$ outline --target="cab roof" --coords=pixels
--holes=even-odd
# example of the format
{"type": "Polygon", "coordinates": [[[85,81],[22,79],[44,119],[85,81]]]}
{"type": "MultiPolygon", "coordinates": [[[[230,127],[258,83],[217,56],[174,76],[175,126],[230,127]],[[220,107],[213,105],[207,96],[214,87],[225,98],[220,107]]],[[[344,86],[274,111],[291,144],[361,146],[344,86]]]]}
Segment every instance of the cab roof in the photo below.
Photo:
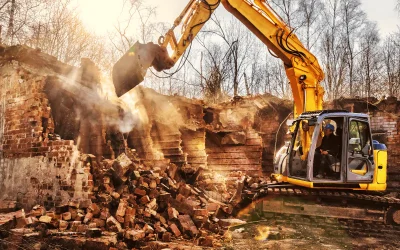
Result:
{"type": "Polygon", "coordinates": [[[325,116],[334,114],[335,116],[352,117],[364,118],[368,118],[368,116],[367,114],[359,113],[352,113],[346,110],[318,110],[316,111],[308,111],[301,114],[298,118],[301,119],[305,119],[316,118],[321,116],[325,116]]]}

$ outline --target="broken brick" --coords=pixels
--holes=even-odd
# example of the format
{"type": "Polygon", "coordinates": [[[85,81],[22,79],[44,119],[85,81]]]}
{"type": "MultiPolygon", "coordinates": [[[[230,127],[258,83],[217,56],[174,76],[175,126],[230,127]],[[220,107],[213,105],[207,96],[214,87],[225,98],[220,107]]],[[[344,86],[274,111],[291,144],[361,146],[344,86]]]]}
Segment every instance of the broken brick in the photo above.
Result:
{"type": "Polygon", "coordinates": [[[134,191],[134,193],[141,196],[145,196],[147,192],[146,191],[146,190],[140,188],[136,188],[134,191]]]}
{"type": "Polygon", "coordinates": [[[173,222],[169,227],[170,227],[171,231],[173,232],[176,237],[178,237],[182,234],[181,233],[178,228],[173,222]]]}
{"type": "Polygon", "coordinates": [[[151,189],[155,189],[157,186],[157,182],[155,180],[151,180],[149,186],[151,189]]]}
{"type": "Polygon", "coordinates": [[[78,209],[79,207],[79,201],[75,200],[71,200],[70,202],[69,200],[68,206],[72,208],[78,209]]]}
{"type": "Polygon", "coordinates": [[[56,214],[61,214],[67,212],[68,212],[68,205],[59,205],[61,206],[56,206],[56,210],[55,208],[56,214]]]}
{"type": "Polygon", "coordinates": [[[120,198],[120,194],[116,192],[112,192],[111,195],[114,199],[118,200],[120,198]]]}
{"type": "Polygon", "coordinates": [[[96,203],[92,203],[88,209],[90,211],[93,213],[93,216],[99,216],[101,211],[99,207],[96,203]]]}
{"type": "Polygon", "coordinates": [[[129,159],[125,153],[122,153],[116,158],[115,163],[118,163],[113,165],[113,166],[118,176],[124,176],[129,169],[133,162],[129,159]]]}
{"type": "Polygon", "coordinates": [[[189,186],[185,184],[183,185],[181,185],[179,189],[179,193],[185,197],[189,197],[190,193],[191,195],[191,190],[189,186]]]}
{"type": "Polygon", "coordinates": [[[162,237],[162,241],[167,242],[171,242],[171,233],[170,232],[167,232],[163,233],[162,237]]]}
{"type": "Polygon", "coordinates": [[[35,217],[31,216],[31,217],[26,218],[26,223],[27,225],[31,225],[37,222],[39,220],[35,217]]]}
{"type": "Polygon", "coordinates": [[[75,232],[78,232],[78,228],[81,224],[81,221],[75,221],[71,222],[71,230],[75,232]]]}
{"type": "Polygon", "coordinates": [[[197,228],[193,222],[189,215],[179,215],[178,218],[179,221],[182,229],[183,233],[189,234],[192,237],[196,236],[199,232],[197,228]]]}
{"type": "Polygon", "coordinates": [[[140,203],[142,204],[146,204],[150,202],[150,200],[149,196],[146,195],[144,196],[140,199],[140,203]]]}
{"type": "Polygon", "coordinates": [[[62,219],[66,221],[68,221],[72,219],[71,217],[71,213],[70,212],[66,212],[62,214],[62,219]]]}
{"type": "Polygon", "coordinates": [[[198,216],[207,217],[209,216],[208,211],[207,209],[194,209],[194,216],[198,216]]]}
{"type": "Polygon", "coordinates": [[[87,213],[86,214],[84,218],[83,223],[87,224],[88,222],[92,220],[93,216],[93,213],[89,212],[87,213]]]}
{"type": "Polygon", "coordinates": [[[93,222],[88,224],[88,228],[97,228],[97,224],[93,222]]]}
{"type": "Polygon", "coordinates": [[[100,215],[100,219],[107,220],[107,218],[111,217],[110,216],[110,214],[108,208],[103,208],[101,211],[100,215]]]}
{"type": "Polygon", "coordinates": [[[94,220],[93,218],[93,223],[96,223],[97,227],[101,228],[105,227],[106,223],[106,221],[102,219],[96,218],[94,220]]]}
{"type": "Polygon", "coordinates": [[[194,211],[193,207],[183,202],[180,202],[174,199],[170,199],[169,202],[171,206],[171,207],[175,208],[178,212],[183,214],[187,214],[193,217],[194,211]]]}
{"type": "Polygon", "coordinates": [[[168,215],[169,219],[177,219],[179,214],[179,213],[175,208],[171,207],[169,207],[167,211],[168,211],[168,215]]]}
{"type": "Polygon", "coordinates": [[[157,210],[158,207],[157,202],[157,201],[154,197],[150,202],[146,204],[146,208],[147,207],[153,210],[157,210]]]}
{"type": "Polygon", "coordinates": [[[212,247],[214,246],[213,241],[214,243],[214,238],[211,236],[207,236],[205,237],[200,237],[198,240],[198,244],[199,246],[212,247]]]}
{"type": "Polygon", "coordinates": [[[170,178],[174,179],[175,177],[175,175],[177,171],[178,167],[174,164],[170,164],[168,167],[168,174],[170,178]]]}
{"type": "Polygon", "coordinates": [[[120,201],[116,214],[116,216],[124,217],[123,216],[125,215],[127,204],[125,201],[120,201]]]}
{"type": "Polygon", "coordinates": [[[143,228],[143,231],[147,234],[151,234],[155,231],[154,230],[150,225],[146,224],[145,225],[143,228]]]}
{"type": "Polygon", "coordinates": [[[151,189],[149,193],[149,197],[152,198],[157,198],[159,195],[160,194],[158,190],[156,189],[151,189]]]}
{"type": "Polygon", "coordinates": [[[118,232],[122,232],[122,228],[119,222],[112,216],[111,216],[107,219],[106,223],[109,228],[113,230],[116,230],[118,232]]]}
{"type": "Polygon", "coordinates": [[[67,221],[61,220],[59,222],[59,229],[62,231],[66,230],[68,228],[69,224],[67,221]]]}
{"type": "Polygon", "coordinates": [[[102,233],[102,231],[98,228],[88,228],[86,231],[86,236],[90,238],[101,237],[102,233]]]}
{"type": "Polygon", "coordinates": [[[79,202],[79,208],[84,209],[86,209],[90,207],[92,203],[93,202],[89,199],[80,199],[79,202]]]}
{"type": "Polygon", "coordinates": [[[145,236],[145,232],[142,230],[127,230],[125,233],[125,238],[130,240],[137,241],[143,239],[145,236]]]}
{"type": "Polygon", "coordinates": [[[206,205],[206,209],[210,212],[214,212],[213,213],[217,214],[218,211],[220,207],[220,205],[216,203],[209,203],[206,205]]]}
{"type": "Polygon", "coordinates": [[[48,216],[44,215],[39,218],[39,222],[42,222],[47,224],[51,223],[52,218],[48,216]]]}

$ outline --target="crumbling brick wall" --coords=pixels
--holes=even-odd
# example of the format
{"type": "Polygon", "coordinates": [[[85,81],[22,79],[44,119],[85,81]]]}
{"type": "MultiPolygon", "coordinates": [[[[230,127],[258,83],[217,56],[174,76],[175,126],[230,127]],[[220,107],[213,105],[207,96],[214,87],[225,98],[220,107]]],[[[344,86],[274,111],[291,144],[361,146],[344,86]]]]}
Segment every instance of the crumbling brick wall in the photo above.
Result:
{"type": "Polygon", "coordinates": [[[83,59],[80,69],[60,63],[55,58],[24,46],[0,47],[0,60],[3,66],[0,70],[0,97],[0,132],[1,146],[0,185],[2,189],[0,199],[17,199],[27,206],[37,203],[50,206],[76,198],[89,198],[93,181],[91,171],[97,171],[89,166],[106,158],[113,159],[130,148],[134,148],[143,160],[157,160],[160,166],[170,162],[176,164],[183,172],[192,174],[199,168],[220,172],[240,171],[255,175],[272,171],[271,153],[275,144],[275,135],[281,116],[276,114],[282,112],[285,117],[290,111],[290,102],[281,102],[268,95],[238,99],[218,105],[206,106],[202,100],[193,100],[177,96],[163,96],[154,91],[139,86],[133,92],[135,103],[130,107],[126,108],[101,96],[98,91],[100,79],[98,70],[92,62],[83,59]],[[132,124],[121,130],[121,125],[127,118],[132,124]],[[83,152],[91,156],[80,157],[83,152]],[[216,137],[219,142],[214,145],[216,137]]]}
{"type": "Polygon", "coordinates": [[[1,143],[0,166],[0,199],[8,199],[17,200],[27,208],[33,205],[38,204],[49,206],[75,198],[88,198],[91,190],[91,178],[90,169],[80,158],[73,140],[63,140],[54,134],[54,122],[51,112],[51,106],[48,98],[43,89],[50,76],[68,74],[73,68],[69,66],[60,64],[56,59],[29,48],[20,46],[6,48],[0,47],[0,60],[2,64],[0,71],[0,82],[1,122],[0,135],[1,143]]]}
{"type": "Polygon", "coordinates": [[[207,105],[201,101],[174,96],[164,96],[153,91],[139,86],[135,88],[133,98],[138,100],[135,105],[139,112],[146,114],[146,119],[142,119],[128,136],[128,145],[136,150],[142,158],[150,160],[166,158],[179,166],[185,166],[190,165],[194,171],[201,167],[208,170],[226,174],[233,171],[239,171],[254,175],[260,175],[272,172],[272,160],[275,146],[281,147],[286,130],[283,126],[279,131],[280,124],[290,113],[291,103],[268,95],[235,99],[229,102],[216,105],[207,105]],[[279,143],[274,142],[279,139],[279,143]]]}

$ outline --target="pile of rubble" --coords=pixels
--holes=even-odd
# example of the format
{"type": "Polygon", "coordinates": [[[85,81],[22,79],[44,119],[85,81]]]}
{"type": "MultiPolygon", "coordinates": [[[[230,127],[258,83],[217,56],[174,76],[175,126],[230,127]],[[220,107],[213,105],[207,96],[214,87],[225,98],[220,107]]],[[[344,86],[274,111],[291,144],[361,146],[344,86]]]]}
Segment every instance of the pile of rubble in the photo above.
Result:
{"type": "MultiPolygon", "coordinates": [[[[112,235],[116,240],[97,241],[98,244],[117,249],[154,249],[154,244],[164,244],[172,241],[185,240],[204,247],[218,247],[226,230],[236,219],[229,219],[241,201],[243,188],[246,177],[236,173],[237,177],[231,177],[227,190],[225,183],[220,185],[212,185],[211,176],[206,174],[199,176],[199,171],[189,178],[195,178],[197,186],[187,184],[180,174],[177,166],[173,164],[142,163],[133,150],[122,154],[116,160],[105,160],[98,166],[93,155],[84,155],[92,165],[91,168],[94,184],[92,196],[88,199],[73,200],[66,204],[62,204],[52,208],[46,208],[39,205],[34,207],[31,212],[25,214],[23,210],[7,214],[0,219],[0,227],[3,231],[0,238],[14,239],[14,244],[23,244],[23,240],[31,237],[39,239],[46,239],[63,236],[76,237],[81,236],[87,239],[100,238],[112,235]],[[225,193],[220,196],[224,202],[209,196],[216,190],[220,193],[225,193]]],[[[254,185],[260,180],[247,180],[246,184],[254,185]]],[[[212,183],[225,182],[220,180],[212,183]]]]}

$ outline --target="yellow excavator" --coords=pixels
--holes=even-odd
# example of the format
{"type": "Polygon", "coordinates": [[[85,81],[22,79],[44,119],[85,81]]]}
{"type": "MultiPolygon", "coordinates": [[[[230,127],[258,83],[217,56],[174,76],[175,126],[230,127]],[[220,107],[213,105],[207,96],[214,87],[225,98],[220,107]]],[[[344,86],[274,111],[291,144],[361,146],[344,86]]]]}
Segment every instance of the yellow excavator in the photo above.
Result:
{"type": "MultiPolygon", "coordinates": [[[[352,113],[344,110],[322,110],[324,91],[321,82],[324,78],[324,74],[315,56],[307,50],[290,28],[271,7],[267,0],[190,0],[165,36],[159,38],[158,44],[151,43],[145,44],[136,43],[130,49],[113,67],[113,82],[118,96],[122,95],[142,82],[149,67],[154,67],[158,72],[173,67],[217,8],[221,4],[259,38],[275,56],[281,59],[291,86],[294,102],[294,120],[291,127],[292,139],[285,147],[281,148],[275,158],[275,171],[273,178],[282,183],[311,190],[372,191],[369,197],[381,197],[380,192],[386,190],[387,162],[387,151],[383,145],[373,142],[369,117],[365,114],[352,113]],[[330,154],[324,158],[324,173],[319,172],[321,163],[316,157],[326,128],[331,128],[338,144],[334,154],[330,154]],[[175,36],[175,28],[181,25],[182,29],[179,36],[175,36]]],[[[399,199],[392,200],[391,205],[384,205],[391,203],[383,198],[376,203],[383,205],[378,209],[383,210],[383,217],[390,217],[391,221],[400,224],[399,199]]],[[[353,193],[341,192],[345,197],[356,199],[353,193]]],[[[364,200],[369,198],[361,197],[357,192],[357,197],[364,200]]]]}

